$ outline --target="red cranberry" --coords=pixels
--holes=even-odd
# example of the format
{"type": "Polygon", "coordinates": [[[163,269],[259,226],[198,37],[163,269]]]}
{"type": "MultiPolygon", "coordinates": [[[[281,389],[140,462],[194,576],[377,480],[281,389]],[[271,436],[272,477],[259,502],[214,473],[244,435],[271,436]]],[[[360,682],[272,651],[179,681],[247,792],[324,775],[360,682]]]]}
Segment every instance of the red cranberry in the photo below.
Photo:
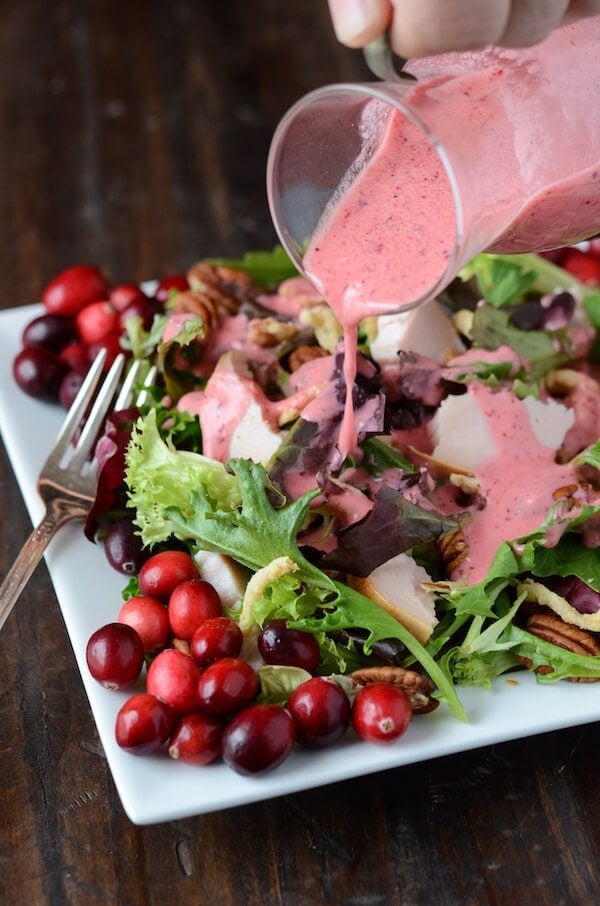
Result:
{"type": "Polygon", "coordinates": [[[58,315],[46,314],[38,317],[31,321],[25,328],[22,335],[22,342],[24,347],[42,347],[59,354],[68,344],[75,340],[75,331],[74,324],[71,318],[58,315]]]}
{"type": "Polygon", "coordinates": [[[583,282],[587,284],[596,286],[600,285],[600,260],[578,249],[573,248],[568,250],[561,263],[561,267],[583,282]]]}
{"type": "Polygon", "coordinates": [[[302,668],[313,674],[317,670],[320,659],[320,652],[318,643],[315,637],[310,633],[287,627],[285,620],[272,620],[260,634],[258,640],[259,652],[267,664],[293,666],[302,668]]]}
{"type": "Polygon", "coordinates": [[[13,376],[17,384],[25,393],[35,398],[51,401],[57,401],[61,383],[68,370],[67,365],[54,353],[44,348],[38,347],[30,347],[22,350],[15,358],[13,364],[13,376]]]}
{"type": "Polygon", "coordinates": [[[138,577],[138,583],[142,594],[158,598],[167,603],[176,586],[185,581],[199,577],[199,571],[197,565],[192,556],[184,551],[169,550],[157,553],[148,559],[141,568],[138,577]]]}
{"type": "Polygon", "coordinates": [[[123,312],[132,304],[138,301],[147,299],[147,297],[141,288],[135,284],[131,283],[116,284],[110,291],[108,295],[108,300],[115,310],[119,312],[123,312]]]}
{"type": "Polygon", "coordinates": [[[109,563],[114,569],[123,574],[129,576],[137,574],[148,558],[147,552],[144,548],[141,539],[137,533],[137,528],[130,517],[122,517],[109,523],[104,540],[104,551],[109,563]]]}
{"type": "Polygon", "coordinates": [[[355,698],[352,709],[352,722],[355,730],[361,738],[371,742],[384,743],[391,742],[403,734],[407,729],[412,717],[412,711],[406,695],[398,688],[390,684],[381,682],[375,682],[360,689],[355,698]]]}
{"type": "Polygon", "coordinates": [[[287,707],[296,725],[297,741],[306,748],[323,748],[337,742],[344,734],[350,722],[351,707],[349,698],[340,685],[333,680],[322,677],[314,677],[296,688],[288,700],[287,707]]]}
{"type": "Polygon", "coordinates": [[[145,330],[149,330],[152,325],[155,315],[164,310],[158,301],[149,299],[144,296],[132,302],[119,313],[119,325],[121,330],[125,330],[127,326],[127,322],[130,318],[135,317],[141,318],[142,326],[145,330]]]}
{"type": "Polygon", "coordinates": [[[85,378],[85,375],[76,370],[69,370],[60,383],[58,398],[63,408],[68,410],[74,401],[78,393],[85,378]]]}
{"type": "Polygon", "coordinates": [[[164,277],[160,280],[154,295],[155,299],[162,303],[167,302],[173,293],[189,290],[190,286],[186,276],[182,274],[172,274],[164,277]]]}
{"type": "Polygon", "coordinates": [[[235,621],[223,616],[206,619],[198,628],[191,639],[191,654],[199,665],[203,667],[219,659],[228,657],[237,658],[241,651],[243,643],[243,635],[239,626],[235,621]]]}
{"type": "Polygon", "coordinates": [[[86,661],[92,676],[106,688],[113,690],[121,690],[129,688],[139,677],[144,661],[144,646],[138,634],[132,627],[117,622],[105,625],[92,634],[86,648],[86,661]]]}
{"type": "Polygon", "coordinates": [[[120,337],[118,333],[111,333],[96,342],[91,343],[87,348],[89,363],[93,362],[97,355],[101,350],[105,350],[106,356],[104,363],[104,371],[107,371],[113,363],[117,356],[124,353],[124,351],[120,344],[120,337]]]}
{"type": "Polygon", "coordinates": [[[78,313],[75,321],[77,333],[81,341],[88,346],[95,343],[99,343],[107,337],[118,332],[119,328],[119,316],[115,309],[106,300],[99,300],[89,304],[78,313]]]}
{"type": "Polygon", "coordinates": [[[148,668],[146,683],[147,691],[164,701],[180,714],[184,714],[195,710],[199,707],[198,684],[200,676],[200,670],[190,656],[183,651],[173,648],[168,648],[158,653],[148,668]]]}
{"type": "Polygon", "coordinates": [[[198,627],[208,618],[219,616],[223,614],[221,599],[213,585],[200,578],[195,578],[179,583],[169,597],[168,610],[169,618],[173,632],[176,636],[190,641],[198,627]]]}
{"type": "Polygon", "coordinates": [[[75,315],[88,304],[99,299],[105,298],[109,287],[108,282],[97,268],[86,264],[80,264],[65,269],[56,275],[45,288],[42,294],[42,301],[48,312],[65,316],[75,315]]]}
{"type": "Polygon", "coordinates": [[[273,704],[261,703],[251,705],[234,716],[225,729],[222,742],[222,755],[226,764],[240,774],[250,775],[276,767],[287,757],[293,746],[295,738],[295,725],[288,712],[273,704]]]}
{"type": "Polygon", "coordinates": [[[120,747],[134,754],[142,755],[151,753],[162,747],[170,736],[175,723],[175,714],[169,706],[155,697],[146,693],[139,693],[128,699],[118,712],[116,721],[115,732],[116,741],[120,747]]]}
{"type": "Polygon", "coordinates": [[[150,653],[166,646],[170,637],[170,626],[167,612],[165,606],[157,599],[146,596],[133,596],[122,605],[118,615],[118,621],[126,624],[135,629],[142,641],[146,653],[150,653]]]}
{"type": "Polygon", "coordinates": [[[216,718],[200,712],[194,712],[183,717],[176,727],[171,737],[168,751],[170,756],[184,762],[197,765],[205,765],[215,760],[220,754],[220,749],[223,732],[223,724],[216,718]]]}
{"type": "Polygon", "coordinates": [[[223,658],[211,664],[202,672],[198,685],[198,696],[201,709],[211,714],[218,715],[230,715],[242,709],[254,698],[258,688],[258,676],[251,666],[246,661],[236,658],[223,658]]]}
{"type": "Polygon", "coordinates": [[[86,347],[83,343],[77,341],[70,343],[62,349],[59,356],[67,365],[71,369],[85,375],[89,369],[90,361],[88,351],[86,347]]]}

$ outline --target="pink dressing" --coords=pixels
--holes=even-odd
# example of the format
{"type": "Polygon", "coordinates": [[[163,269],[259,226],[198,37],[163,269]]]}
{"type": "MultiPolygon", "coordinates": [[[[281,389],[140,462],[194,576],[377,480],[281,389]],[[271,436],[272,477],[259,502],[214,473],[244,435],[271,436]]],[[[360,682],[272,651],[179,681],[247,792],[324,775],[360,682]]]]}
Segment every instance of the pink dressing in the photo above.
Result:
{"type": "Polygon", "coordinates": [[[304,271],[326,299],[343,327],[355,326],[366,316],[394,311],[404,305],[409,307],[441,279],[446,271],[456,238],[455,208],[451,187],[440,158],[418,128],[392,109],[388,116],[384,137],[372,157],[343,193],[315,231],[303,260],[304,271]]]}
{"type": "Polygon", "coordinates": [[[163,331],[162,338],[162,342],[169,342],[175,339],[185,325],[187,321],[194,319],[197,316],[189,312],[177,313],[171,314],[167,320],[163,331]]]}
{"type": "Polygon", "coordinates": [[[280,284],[275,294],[264,294],[258,297],[258,302],[266,308],[276,313],[290,318],[299,316],[302,310],[322,302],[322,298],[313,285],[306,279],[302,277],[288,278],[280,284]]]}
{"type": "Polygon", "coordinates": [[[463,528],[469,554],[457,570],[454,579],[462,579],[471,584],[483,579],[501,541],[517,539],[532,532],[542,524],[555,500],[553,494],[557,489],[579,484],[575,466],[556,464],[554,450],[539,443],[534,434],[525,406],[508,390],[493,392],[481,384],[471,384],[468,391],[476,396],[490,429],[497,452],[483,460],[476,469],[476,476],[481,484],[481,495],[485,502],[483,509],[474,511],[472,520],[466,522],[463,528]]]}
{"type": "MultiPolygon", "coordinates": [[[[280,423],[296,417],[306,409],[319,394],[329,385],[334,362],[333,356],[324,356],[307,362],[290,377],[290,394],[282,399],[275,401],[268,399],[247,369],[246,359],[242,351],[236,350],[223,354],[211,375],[204,390],[195,390],[183,395],[178,402],[178,408],[199,417],[202,430],[205,455],[225,462],[231,455],[230,450],[233,436],[252,402],[258,405],[266,423],[275,431],[280,423]]],[[[301,493],[314,487],[314,480],[310,486],[303,487],[301,493]]]]}
{"type": "Polygon", "coordinates": [[[334,365],[334,358],[331,354],[326,356],[322,356],[309,360],[301,365],[296,371],[291,373],[289,379],[289,385],[296,392],[301,392],[317,385],[323,386],[330,381],[334,365]]]}
{"type": "Polygon", "coordinates": [[[510,347],[506,345],[502,345],[494,350],[486,350],[474,347],[452,358],[445,366],[450,372],[454,371],[458,373],[468,370],[468,366],[481,362],[492,364],[509,363],[511,366],[511,375],[516,375],[523,365],[520,356],[510,347]]]}
{"type": "Polygon", "coordinates": [[[402,300],[408,307],[441,279],[446,270],[455,240],[455,212],[451,186],[438,156],[419,129],[396,112],[391,110],[385,129],[385,135],[371,159],[343,194],[313,236],[303,260],[305,272],[326,299],[344,330],[346,402],[339,440],[342,458],[356,451],[357,433],[352,405],[352,389],[356,372],[356,340],[358,323],[367,316],[397,310],[402,300]]]}
{"type": "Polygon", "coordinates": [[[186,395],[179,401],[179,407],[199,416],[203,439],[203,451],[205,455],[223,462],[231,457],[231,444],[233,435],[253,402],[257,403],[262,412],[266,410],[266,398],[259,386],[245,370],[246,361],[242,353],[235,349],[221,357],[204,391],[196,391],[186,395]]]}

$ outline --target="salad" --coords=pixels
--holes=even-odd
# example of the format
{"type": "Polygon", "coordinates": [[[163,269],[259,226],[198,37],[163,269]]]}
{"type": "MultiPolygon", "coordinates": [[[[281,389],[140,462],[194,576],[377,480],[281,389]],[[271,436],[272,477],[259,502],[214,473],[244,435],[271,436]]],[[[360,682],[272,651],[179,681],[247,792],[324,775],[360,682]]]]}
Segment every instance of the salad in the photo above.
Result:
{"type": "MultiPolygon", "coordinates": [[[[600,679],[600,376],[599,364],[600,293],[545,258],[532,255],[479,255],[439,299],[413,312],[369,318],[360,323],[356,375],[352,395],[357,443],[352,455],[341,457],[337,438],[346,400],[341,328],[325,303],[293,269],[280,248],[270,253],[249,253],[241,261],[203,260],[188,273],[189,289],[175,289],[148,329],[136,316],[128,320],[125,344],[134,356],[157,364],[160,381],[145,406],[112,426],[102,442],[98,497],[85,531],[102,539],[116,519],[131,518],[145,551],[178,545],[195,554],[206,573],[225,576],[233,591],[225,605],[244,633],[244,657],[259,665],[258,634],[274,620],[312,635],[319,645],[318,674],[339,679],[366,668],[405,671],[409,683],[422,676],[426,711],[442,701],[458,719],[468,720],[460,698],[461,684],[489,687],[497,675],[532,669],[540,683],[600,679]]],[[[272,700],[284,702],[301,679],[292,669],[270,676],[272,700]]],[[[125,598],[140,592],[134,577],[125,589],[125,598]]]]}

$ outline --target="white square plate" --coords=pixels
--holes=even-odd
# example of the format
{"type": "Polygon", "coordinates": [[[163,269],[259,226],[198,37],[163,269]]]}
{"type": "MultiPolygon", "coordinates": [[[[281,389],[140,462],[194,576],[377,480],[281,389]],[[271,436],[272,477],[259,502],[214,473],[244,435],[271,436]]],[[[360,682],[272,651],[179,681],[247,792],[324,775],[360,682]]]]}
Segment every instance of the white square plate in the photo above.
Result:
{"type": "MultiPolygon", "coordinates": [[[[48,566],[108,762],[126,813],[135,824],[147,824],[187,817],[275,797],[369,773],[413,763],[516,738],[595,721],[600,717],[600,685],[562,682],[555,685],[536,685],[534,677],[523,672],[497,681],[491,691],[465,687],[460,693],[470,719],[468,725],[455,720],[443,705],[432,714],[415,718],[404,737],[389,746],[366,744],[348,733],[343,743],[316,754],[296,749],[283,765],[269,773],[249,778],[240,776],[221,763],[203,767],[189,766],[170,759],[167,753],[139,758],[119,749],[113,737],[116,712],[130,693],[108,692],[92,679],[85,663],[86,640],[99,626],[115,620],[121,603],[121,590],[126,581],[107,564],[102,549],[86,540],[79,524],[65,526],[51,544],[47,554],[48,566]]],[[[59,407],[30,399],[16,385],[12,376],[12,361],[19,350],[22,327],[44,310],[39,306],[29,306],[0,312],[0,430],[19,485],[32,520],[37,521],[44,511],[36,491],[36,477],[65,415],[59,407]]]]}

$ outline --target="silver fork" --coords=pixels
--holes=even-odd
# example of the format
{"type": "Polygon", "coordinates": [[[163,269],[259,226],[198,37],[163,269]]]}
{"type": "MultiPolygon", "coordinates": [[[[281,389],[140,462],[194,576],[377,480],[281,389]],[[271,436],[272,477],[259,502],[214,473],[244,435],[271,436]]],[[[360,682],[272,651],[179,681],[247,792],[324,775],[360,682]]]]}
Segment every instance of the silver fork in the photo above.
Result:
{"type": "Polygon", "coordinates": [[[47,459],[42,468],[37,481],[38,492],[45,505],[45,515],[28,538],[0,587],[0,631],[53,536],[68,521],[85,518],[90,510],[96,496],[97,478],[94,460],[90,461],[90,454],[104,420],[109,412],[125,408],[130,402],[134,385],[139,379],[142,363],[137,359],[131,366],[116,400],[115,395],[125,366],[125,357],[121,355],[116,358],[98,390],[106,355],[103,350],[94,361],[68,413],[47,459]]]}

